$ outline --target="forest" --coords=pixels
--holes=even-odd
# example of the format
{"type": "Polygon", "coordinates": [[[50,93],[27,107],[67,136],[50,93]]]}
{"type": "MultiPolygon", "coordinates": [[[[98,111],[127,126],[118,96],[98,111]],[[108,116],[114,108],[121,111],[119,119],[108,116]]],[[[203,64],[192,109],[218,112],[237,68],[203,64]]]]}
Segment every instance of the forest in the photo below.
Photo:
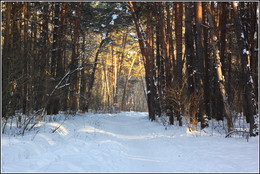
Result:
{"type": "Polygon", "coordinates": [[[258,135],[258,41],[259,7],[257,2],[106,2],[100,2],[95,2],[2,2],[2,76],[3,82],[2,93],[2,115],[3,123],[7,123],[11,119],[16,118],[22,127],[26,123],[39,122],[47,115],[54,115],[60,112],[70,114],[90,112],[149,111],[149,119],[153,121],[162,116],[167,116],[169,124],[176,122],[181,127],[183,118],[189,120],[189,130],[195,130],[199,122],[202,129],[208,126],[208,120],[214,119],[227,121],[225,128],[229,133],[234,127],[234,121],[238,115],[242,114],[250,125],[250,136],[258,135]]]}
{"type": "Polygon", "coordinates": [[[74,172],[157,172],[196,172],[201,173],[208,172],[259,173],[259,120],[258,101],[259,83],[259,2],[255,1],[201,2],[197,1],[177,2],[172,1],[144,2],[133,1],[117,2],[94,1],[90,2],[18,2],[1,2],[2,22],[1,38],[2,68],[1,167],[1,172],[55,173],[74,172]]]}

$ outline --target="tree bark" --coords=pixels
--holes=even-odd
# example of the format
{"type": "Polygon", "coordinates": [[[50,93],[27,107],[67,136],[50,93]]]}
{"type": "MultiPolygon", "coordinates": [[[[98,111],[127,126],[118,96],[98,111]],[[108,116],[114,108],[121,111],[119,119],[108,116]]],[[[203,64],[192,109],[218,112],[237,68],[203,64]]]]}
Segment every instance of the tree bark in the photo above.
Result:
{"type": "MultiPolygon", "coordinates": [[[[155,102],[155,92],[156,92],[154,84],[155,75],[154,74],[154,63],[152,39],[152,18],[152,10],[149,11],[147,17],[147,30],[145,35],[144,32],[139,22],[139,20],[138,16],[136,12],[136,3],[134,2],[129,2],[128,4],[131,11],[136,28],[139,44],[144,61],[145,70],[146,76],[147,96],[147,101],[149,113],[149,119],[151,120],[155,120],[156,113],[155,102]]],[[[152,4],[148,5],[147,4],[147,8],[151,7],[152,4]]]]}
{"type": "MultiPolygon", "coordinates": [[[[178,100],[182,100],[181,99],[181,95],[182,91],[181,91],[183,83],[182,69],[183,69],[182,50],[182,27],[183,7],[183,3],[181,2],[175,2],[175,29],[176,47],[176,59],[177,63],[175,69],[176,67],[175,81],[176,81],[178,85],[177,89],[178,91],[178,100]]],[[[175,111],[175,113],[179,122],[179,126],[182,126],[182,122],[181,113],[183,106],[182,107],[181,101],[178,101],[178,107],[175,111]]]]}
{"type": "Polygon", "coordinates": [[[194,3],[190,2],[186,2],[188,3],[185,3],[185,16],[186,20],[185,21],[185,44],[186,50],[185,48],[186,60],[187,76],[188,76],[187,80],[188,86],[188,93],[190,100],[189,115],[190,113],[190,123],[195,127],[197,124],[197,114],[196,101],[193,101],[195,93],[195,73],[194,75],[195,69],[195,58],[194,51],[195,53],[194,45],[194,41],[193,21],[193,8],[194,3]]]}
{"type": "Polygon", "coordinates": [[[203,129],[206,125],[202,124],[204,123],[204,118],[206,117],[205,112],[204,94],[203,84],[204,86],[204,49],[202,43],[203,39],[201,38],[203,37],[202,32],[202,25],[203,13],[203,9],[202,2],[197,2],[196,5],[196,29],[197,33],[196,38],[196,48],[197,66],[198,73],[196,73],[197,79],[196,81],[197,85],[197,93],[198,93],[202,96],[200,101],[199,112],[199,119],[202,123],[201,126],[203,129]]]}
{"type": "MultiPolygon", "coordinates": [[[[167,27],[166,34],[167,55],[165,62],[166,64],[166,91],[173,87],[173,66],[172,61],[174,58],[173,46],[172,29],[171,21],[170,8],[170,4],[168,3],[166,3],[166,23],[167,27]]],[[[166,113],[169,117],[169,121],[172,126],[174,123],[174,119],[173,106],[170,104],[171,103],[166,101],[166,113]]]]}
{"type": "MultiPolygon", "coordinates": [[[[70,70],[72,71],[76,69],[80,66],[79,63],[79,50],[78,52],[79,46],[80,31],[81,13],[81,4],[83,3],[77,3],[76,10],[75,8],[76,13],[74,25],[73,41],[72,48],[72,58],[70,66],[70,70]]],[[[75,111],[77,111],[79,107],[79,72],[77,71],[74,73],[73,73],[70,79],[71,80],[70,93],[70,110],[75,111]]]]}
{"type": "MultiPolygon", "coordinates": [[[[6,2],[6,9],[5,13],[6,15],[5,25],[5,29],[3,33],[4,38],[2,62],[3,63],[2,70],[2,75],[3,81],[11,82],[11,77],[10,73],[11,63],[12,59],[10,51],[12,47],[12,42],[11,44],[12,38],[12,23],[11,19],[12,11],[12,2],[6,2]]],[[[3,118],[7,118],[13,114],[11,111],[12,106],[13,102],[12,104],[11,86],[10,83],[2,83],[2,88],[3,92],[2,101],[3,102],[2,106],[3,106],[2,110],[3,118]]]]}
{"type": "Polygon", "coordinates": [[[238,8],[238,2],[233,2],[234,22],[235,27],[236,31],[236,37],[238,44],[240,57],[243,70],[243,80],[245,88],[245,91],[244,96],[246,100],[246,104],[247,104],[245,109],[248,111],[248,117],[250,125],[250,136],[254,136],[258,135],[258,112],[254,91],[253,81],[251,73],[250,60],[249,52],[247,47],[247,43],[248,43],[245,38],[245,34],[242,28],[241,19],[239,15],[238,8]]]}
{"type": "Polygon", "coordinates": [[[232,114],[227,98],[227,95],[224,83],[224,77],[222,71],[220,56],[219,50],[217,44],[217,40],[218,42],[217,36],[215,33],[215,29],[214,22],[212,17],[211,10],[208,3],[206,4],[208,19],[211,29],[210,34],[211,32],[211,36],[213,49],[214,58],[216,63],[216,67],[218,83],[220,91],[224,105],[224,108],[225,116],[227,120],[228,132],[232,131],[234,126],[233,127],[232,114]]]}
{"type": "MultiPolygon", "coordinates": [[[[49,91],[53,90],[53,89],[58,82],[57,71],[57,64],[62,62],[59,62],[57,61],[58,57],[58,52],[59,38],[58,40],[59,32],[59,19],[60,7],[60,3],[58,2],[54,4],[54,17],[53,22],[54,26],[53,33],[52,52],[51,63],[51,78],[54,80],[51,80],[49,87],[49,91]]],[[[51,96],[48,102],[47,107],[47,114],[50,115],[54,115],[58,114],[59,108],[59,99],[55,96],[51,96]]]]}

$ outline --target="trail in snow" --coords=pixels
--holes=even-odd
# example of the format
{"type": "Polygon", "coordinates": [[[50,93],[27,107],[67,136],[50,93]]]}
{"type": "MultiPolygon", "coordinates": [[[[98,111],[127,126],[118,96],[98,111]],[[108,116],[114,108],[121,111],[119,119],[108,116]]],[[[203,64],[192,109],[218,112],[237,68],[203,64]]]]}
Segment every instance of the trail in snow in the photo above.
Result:
{"type": "Polygon", "coordinates": [[[64,121],[42,124],[38,127],[39,132],[30,132],[23,136],[14,136],[2,135],[2,171],[5,172],[255,172],[259,171],[258,146],[258,137],[250,138],[249,142],[242,138],[224,138],[224,136],[215,136],[191,134],[186,131],[187,127],[168,126],[167,131],[161,123],[148,121],[147,113],[125,112],[117,114],[87,114],[76,116],[71,119],[66,120],[62,126],[55,133],[51,133],[51,128],[54,128],[64,121]]]}

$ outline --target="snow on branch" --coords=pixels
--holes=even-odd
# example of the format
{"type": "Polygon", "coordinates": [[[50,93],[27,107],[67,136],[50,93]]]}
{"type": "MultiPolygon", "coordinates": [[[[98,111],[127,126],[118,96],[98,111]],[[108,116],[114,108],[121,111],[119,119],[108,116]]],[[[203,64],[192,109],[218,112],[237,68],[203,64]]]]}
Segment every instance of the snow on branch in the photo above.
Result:
{"type": "Polygon", "coordinates": [[[64,87],[70,85],[68,84],[67,84],[60,86],[63,81],[72,74],[76,72],[77,71],[79,71],[83,69],[83,67],[82,66],[78,66],[77,68],[71,71],[68,71],[59,82],[52,91],[51,94],[47,95],[50,96],[52,96],[57,89],[60,89],[64,87]]]}

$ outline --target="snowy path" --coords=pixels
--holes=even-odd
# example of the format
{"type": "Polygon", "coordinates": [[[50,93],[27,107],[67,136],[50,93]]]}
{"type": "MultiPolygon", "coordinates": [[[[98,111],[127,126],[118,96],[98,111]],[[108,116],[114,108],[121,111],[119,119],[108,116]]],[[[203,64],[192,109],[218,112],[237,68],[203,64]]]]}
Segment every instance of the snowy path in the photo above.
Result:
{"type": "Polygon", "coordinates": [[[198,136],[186,132],[186,127],[169,126],[167,130],[160,123],[147,121],[147,113],[124,112],[117,114],[90,114],[77,116],[72,119],[66,120],[62,126],[54,133],[50,133],[52,128],[59,125],[62,121],[43,124],[40,128],[39,133],[31,132],[22,137],[11,137],[4,134],[2,138],[2,171],[7,172],[257,172],[259,160],[258,157],[258,137],[251,138],[248,143],[245,139],[239,138],[225,138],[222,136],[198,136]]]}

